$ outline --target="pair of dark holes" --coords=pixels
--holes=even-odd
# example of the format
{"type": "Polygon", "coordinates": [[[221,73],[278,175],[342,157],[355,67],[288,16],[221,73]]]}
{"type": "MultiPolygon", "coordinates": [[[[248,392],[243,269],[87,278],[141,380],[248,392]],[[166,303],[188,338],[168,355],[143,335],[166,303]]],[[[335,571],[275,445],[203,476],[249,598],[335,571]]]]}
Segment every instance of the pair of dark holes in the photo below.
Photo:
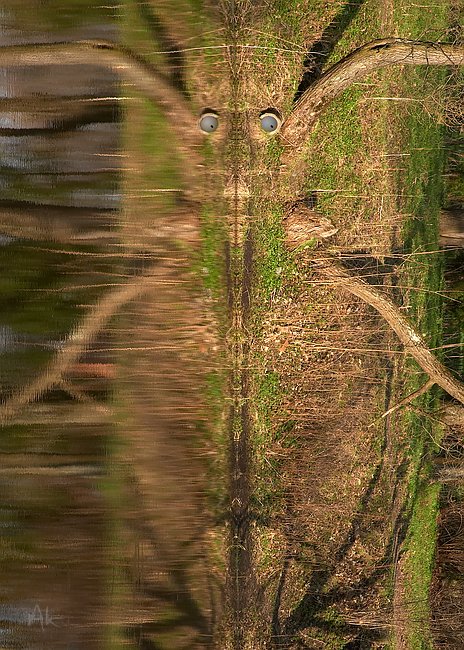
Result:
{"type": "MultiPolygon", "coordinates": [[[[268,109],[259,115],[261,129],[268,134],[279,132],[281,125],[281,120],[279,115],[276,110],[268,109]]],[[[199,122],[199,128],[206,133],[211,133],[217,130],[219,126],[219,117],[217,113],[211,110],[207,110],[201,114],[199,122]]]]}

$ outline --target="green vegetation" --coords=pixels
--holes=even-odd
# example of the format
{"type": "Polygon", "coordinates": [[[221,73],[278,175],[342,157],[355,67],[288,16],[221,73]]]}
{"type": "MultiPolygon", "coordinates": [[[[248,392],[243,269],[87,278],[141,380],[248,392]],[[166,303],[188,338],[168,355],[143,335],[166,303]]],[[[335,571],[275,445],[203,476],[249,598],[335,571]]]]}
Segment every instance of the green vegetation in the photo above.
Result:
{"type": "Polygon", "coordinates": [[[406,605],[405,609],[409,622],[407,626],[408,650],[426,650],[432,646],[429,623],[430,617],[429,592],[434,564],[437,530],[438,504],[440,492],[440,484],[428,485],[424,483],[416,490],[415,501],[406,539],[403,546],[405,554],[404,571],[404,596],[406,605]]]}
{"type": "Polygon", "coordinates": [[[30,24],[31,29],[38,31],[41,29],[47,29],[55,31],[65,29],[74,28],[78,25],[93,25],[101,21],[110,21],[119,4],[110,0],[101,5],[90,0],[67,0],[66,7],[63,7],[61,0],[50,0],[46,3],[35,3],[32,11],[29,3],[18,3],[15,7],[15,13],[19,18],[22,24],[30,24]]]}
{"type": "Polygon", "coordinates": [[[308,171],[306,185],[308,191],[318,191],[318,208],[322,213],[334,215],[339,219],[339,213],[343,208],[347,209],[347,195],[353,199],[349,202],[351,210],[362,209],[365,190],[362,178],[359,173],[359,158],[362,154],[364,146],[361,125],[362,116],[358,106],[363,94],[362,89],[354,88],[346,91],[330,106],[312,133],[308,141],[307,152],[308,171]]]}
{"type": "Polygon", "coordinates": [[[204,206],[200,217],[201,241],[201,247],[195,267],[197,272],[202,278],[203,285],[215,300],[219,301],[224,299],[225,275],[224,255],[225,243],[225,227],[223,221],[217,217],[216,212],[211,208],[204,206]]]}
{"type": "MultiPolygon", "coordinates": [[[[439,212],[444,196],[443,174],[445,162],[444,147],[444,128],[422,107],[424,90],[444,84],[445,71],[441,70],[408,69],[402,77],[400,93],[412,99],[399,135],[408,157],[396,180],[401,200],[400,205],[403,212],[410,216],[404,222],[402,235],[404,251],[408,256],[401,269],[400,285],[404,286],[403,297],[411,318],[419,327],[431,349],[439,348],[443,341],[443,256],[437,253],[439,212]]],[[[435,553],[440,485],[429,485],[430,459],[438,449],[442,433],[439,423],[424,414],[436,411],[440,404],[441,392],[433,389],[414,402],[418,410],[406,414],[401,418],[409,432],[409,462],[407,490],[407,507],[411,517],[405,542],[403,572],[405,611],[409,622],[407,626],[408,646],[411,650],[424,650],[431,647],[429,624],[430,611],[429,596],[435,553]]],[[[406,36],[414,38],[437,38],[437,30],[446,28],[446,9],[434,13],[433,32],[428,10],[410,8],[410,26],[404,25],[406,36]]],[[[410,359],[406,365],[408,373],[403,394],[409,394],[420,387],[427,379],[410,359]]],[[[435,353],[444,358],[438,349],[435,353]]]]}
{"type": "Polygon", "coordinates": [[[279,502],[281,496],[278,491],[284,489],[280,482],[279,463],[276,458],[269,457],[269,452],[276,437],[275,425],[272,418],[280,406],[281,390],[277,373],[270,371],[262,375],[258,373],[255,381],[260,383],[255,389],[254,401],[257,405],[257,410],[253,445],[255,456],[255,477],[266,477],[265,481],[256,479],[253,495],[253,499],[256,503],[257,510],[265,519],[279,508],[279,502]]]}
{"type": "Polygon", "coordinates": [[[412,2],[409,0],[396,0],[393,4],[393,16],[394,22],[398,29],[401,29],[401,34],[402,38],[418,39],[430,41],[439,40],[443,40],[446,36],[449,25],[449,21],[451,2],[442,2],[438,3],[433,0],[425,0],[420,3],[412,2]]]}
{"type": "Polygon", "coordinates": [[[282,220],[282,210],[277,208],[266,217],[261,216],[255,240],[256,254],[255,269],[256,289],[256,307],[257,311],[268,309],[273,296],[279,291],[282,285],[282,279],[288,271],[291,263],[285,247],[282,220]]]}
{"type": "Polygon", "coordinates": [[[75,246],[71,256],[62,251],[61,245],[54,242],[44,242],[40,244],[25,241],[10,244],[0,263],[0,281],[2,324],[11,327],[19,334],[45,336],[51,339],[65,337],[79,317],[85,312],[81,301],[93,302],[102,294],[103,288],[95,283],[95,274],[109,275],[114,258],[109,263],[99,256],[103,254],[93,246],[75,246]],[[73,273],[73,283],[69,279],[70,269],[73,273]]]}

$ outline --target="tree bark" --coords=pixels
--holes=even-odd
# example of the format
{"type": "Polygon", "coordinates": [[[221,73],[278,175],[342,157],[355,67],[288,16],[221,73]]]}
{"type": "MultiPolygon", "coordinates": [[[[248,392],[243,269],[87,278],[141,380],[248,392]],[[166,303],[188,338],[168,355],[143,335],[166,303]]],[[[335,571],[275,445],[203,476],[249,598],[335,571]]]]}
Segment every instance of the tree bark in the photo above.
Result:
{"type": "Polygon", "coordinates": [[[464,383],[459,380],[431,353],[422,337],[416,332],[396,306],[391,301],[361,279],[353,276],[335,262],[324,262],[314,262],[314,268],[321,274],[329,279],[332,283],[345,289],[354,295],[360,298],[379,312],[395,332],[403,344],[406,352],[410,354],[430,379],[458,401],[464,404],[464,383]]]}
{"type": "Polygon", "coordinates": [[[363,46],[348,55],[325,72],[309,89],[305,91],[282,127],[281,132],[283,139],[288,141],[293,146],[298,147],[302,145],[308,136],[313,126],[330,103],[353,83],[360,80],[379,69],[396,65],[447,65],[460,66],[464,64],[464,45],[455,45],[398,39],[385,39],[374,41],[363,46]]]}

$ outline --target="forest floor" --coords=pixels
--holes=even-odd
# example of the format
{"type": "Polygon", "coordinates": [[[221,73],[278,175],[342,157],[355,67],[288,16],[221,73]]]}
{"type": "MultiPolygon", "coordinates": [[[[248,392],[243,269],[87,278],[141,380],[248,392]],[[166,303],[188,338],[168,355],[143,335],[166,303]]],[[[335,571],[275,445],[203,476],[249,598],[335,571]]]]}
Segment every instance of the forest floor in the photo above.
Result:
{"type": "MultiPolygon", "coordinates": [[[[445,196],[444,130],[438,100],[446,76],[443,70],[389,69],[355,85],[332,103],[309,137],[302,190],[339,230],[326,246],[295,258],[282,249],[282,206],[272,204],[258,228],[255,299],[257,337],[254,391],[256,404],[255,489],[256,508],[267,515],[266,525],[256,525],[256,564],[267,589],[273,644],[287,648],[393,648],[402,650],[431,647],[429,590],[434,566],[440,486],[431,480],[434,455],[439,449],[444,427],[439,416],[442,396],[435,390],[383,419],[382,414],[425,383],[426,377],[406,355],[393,333],[373,310],[347,294],[326,285],[310,268],[311,257],[338,255],[345,265],[390,295],[438,354],[443,341],[443,303],[449,303],[443,283],[443,259],[438,246],[439,211],[445,196]]],[[[447,40],[451,6],[395,0],[388,3],[372,1],[335,6],[308,21],[312,27],[322,18],[314,43],[323,36],[335,45],[326,52],[323,69],[371,39],[393,36],[426,40],[447,40]]]]}

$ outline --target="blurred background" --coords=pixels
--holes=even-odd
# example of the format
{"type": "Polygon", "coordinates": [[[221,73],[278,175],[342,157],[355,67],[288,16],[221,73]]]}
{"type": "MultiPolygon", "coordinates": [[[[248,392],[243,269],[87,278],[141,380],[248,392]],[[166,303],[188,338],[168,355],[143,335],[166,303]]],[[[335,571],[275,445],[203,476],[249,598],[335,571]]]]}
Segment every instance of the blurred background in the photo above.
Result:
{"type": "MultiPolygon", "coordinates": [[[[147,648],[205,648],[212,644],[212,628],[221,606],[222,575],[214,570],[208,557],[221,538],[220,528],[206,504],[211,452],[210,431],[220,417],[217,406],[220,384],[216,358],[218,349],[210,293],[199,285],[198,214],[186,200],[172,136],[161,112],[94,57],[96,63],[65,65],[57,64],[0,67],[0,389],[2,397],[0,452],[0,524],[1,530],[0,647],[5,648],[147,648]]],[[[111,0],[98,6],[89,0],[5,0],[0,11],[0,47],[93,39],[150,43],[153,51],[174,48],[176,36],[162,23],[167,3],[158,3],[158,15],[149,3],[133,3],[129,10],[111,0]]],[[[157,59],[177,81],[182,77],[175,57],[157,59]]]]}

